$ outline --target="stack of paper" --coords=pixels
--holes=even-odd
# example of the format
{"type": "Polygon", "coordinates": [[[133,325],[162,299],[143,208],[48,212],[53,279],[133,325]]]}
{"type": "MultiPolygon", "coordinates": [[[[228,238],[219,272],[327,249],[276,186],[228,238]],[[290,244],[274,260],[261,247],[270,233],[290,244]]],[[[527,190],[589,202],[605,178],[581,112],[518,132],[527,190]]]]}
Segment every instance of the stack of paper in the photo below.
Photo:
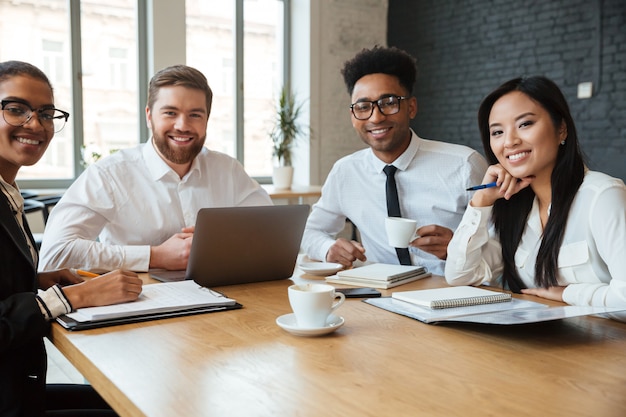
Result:
{"type": "Polygon", "coordinates": [[[327,277],[326,281],[330,283],[346,284],[347,285],[388,289],[432,275],[422,266],[412,266],[375,263],[360,267],[338,272],[337,275],[327,277]]]}
{"type": "Polygon", "coordinates": [[[193,314],[233,309],[242,307],[234,300],[226,297],[222,294],[201,286],[190,279],[177,282],[152,284],[143,286],[142,292],[137,301],[106,306],[82,308],[57,318],[57,322],[66,328],[73,330],[79,330],[105,326],[193,314]]]}

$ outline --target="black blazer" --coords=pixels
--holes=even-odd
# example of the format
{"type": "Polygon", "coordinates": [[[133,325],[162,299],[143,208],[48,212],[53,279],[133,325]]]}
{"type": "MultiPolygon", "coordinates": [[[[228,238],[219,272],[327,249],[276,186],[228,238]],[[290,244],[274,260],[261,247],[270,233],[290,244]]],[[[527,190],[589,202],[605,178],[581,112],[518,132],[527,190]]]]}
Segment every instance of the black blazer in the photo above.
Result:
{"type": "Polygon", "coordinates": [[[47,359],[43,339],[49,332],[50,326],[42,314],[35,298],[38,286],[37,277],[37,267],[33,261],[25,239],[29,238],[34,248],[35,243],[24,216],[24,223],[27,236],[25,236],[16,220],[5,195],[0,192],[0,416],[36,416],[43,415],[47,359]]]}

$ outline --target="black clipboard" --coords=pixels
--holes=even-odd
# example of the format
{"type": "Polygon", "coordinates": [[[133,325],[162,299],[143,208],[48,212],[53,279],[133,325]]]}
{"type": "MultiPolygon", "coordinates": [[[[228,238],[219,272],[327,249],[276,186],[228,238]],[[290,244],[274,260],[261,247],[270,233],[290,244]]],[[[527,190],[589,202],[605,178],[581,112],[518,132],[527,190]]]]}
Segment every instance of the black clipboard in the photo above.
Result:
{"type": "Polygon", "coordinates": [[[230,305],[213,306],[199,307],[195,308],[164,312],[116,318],[112,319],[88,321],[79,322],[65,315],[57,317],[56,322],[66,329],[71,331],[75,331],[91,329],[126,324],[177,317],[216,312],[238,309],[243,307],[240,303],[235,303],[230,305]]]}

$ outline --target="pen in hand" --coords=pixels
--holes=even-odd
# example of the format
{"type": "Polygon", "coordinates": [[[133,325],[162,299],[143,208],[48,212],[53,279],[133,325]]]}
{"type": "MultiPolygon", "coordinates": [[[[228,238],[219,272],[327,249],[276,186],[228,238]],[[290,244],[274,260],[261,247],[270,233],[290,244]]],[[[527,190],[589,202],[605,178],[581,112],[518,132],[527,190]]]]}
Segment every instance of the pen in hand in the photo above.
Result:
{"type": "Polygon", "coordinates": [[[482,189],[491,188],[497,186],[497,182],[490,182],[492,183],[483,184],[470,187],[465,190],[467,191],[474,191],[482,189]]]}
{"type": "Polygon", "coordinates": [[[101,275],[91,272],[72,268],[71,271],[73,273],[80,276],[87,277],[91,278],[100,276],[101,275]]]}

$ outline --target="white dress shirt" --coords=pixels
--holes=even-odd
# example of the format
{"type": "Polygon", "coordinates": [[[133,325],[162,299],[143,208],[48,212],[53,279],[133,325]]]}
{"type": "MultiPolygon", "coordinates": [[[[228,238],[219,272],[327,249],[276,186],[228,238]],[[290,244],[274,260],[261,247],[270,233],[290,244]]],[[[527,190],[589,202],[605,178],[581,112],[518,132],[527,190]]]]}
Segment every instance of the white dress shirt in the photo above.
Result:
{"type": "Polygon", "coordinates": [[[121,150],[87,168],[69,188],[51,212],[45,229],[40,256],[40,270],[46,270],[70,267],[99,271],[108,271],[121,268],[136,271],[148,271],[151,246],[160,245],[184,227],[194,226],[198,209],[208,207],[272,205],[271,199],[258,183],[248,176],[239,162],[227,155],[204,148],[194,160],[188,173],[181,179],[158,155],[151,141],[130,149],[121,150]]]}
{"type": "MultiPolygon", "coordinates": [[[[564,301],[570,305],[593,306],[626,307],[626,187],[622,181],[598,172],[588,171],[571,207],[558,259],[558,277],[559,285],[567,286],[563,294],[564,301]]],[[[501,247],[490,221],[492,206],[477,208],[469,206],[448,248],[448,258],[445,273],[448,283],[455,285],[477,285],[483,283],[501,285],[502,261],[501,247]]],[[[528,288],[535,288],[535,264],[542,236],[542,230],[536,197],[515,256],[515,264],[521,279],[528,288]]]]}
{"type": "MultiPolygon", "coordinates": [[[[335,163],[322,189],[321,198],[314,206],[307,222],[303,239],[303,248],[311,259],[325,260],[328,251],[335,241],[335,237],[345,226],[346,218],[350,219],[358,228],[368,261],[395,264],[399,263],[395,249],[388,245],[385,227],[387,212],[385,188],[386,176],[382,169],[387,165],[375,156],[371,149],[367,148],[344,157],[335,163]]],[[[421,139],[412,131],[411,143],[405,152],[392,163],[398,168],[395,175],[402,217],[416,219],[418,227],[434,224],[443,226],[454,230],[459,223],[471,196],[465,189],[480,182],[488,166],[483,157],[475,151],[465,146],[421,139]]],[[[426,266],[434,274],[443,274],[444,261],[431,254],[409,247],[413,264],[426,266]]]]}

